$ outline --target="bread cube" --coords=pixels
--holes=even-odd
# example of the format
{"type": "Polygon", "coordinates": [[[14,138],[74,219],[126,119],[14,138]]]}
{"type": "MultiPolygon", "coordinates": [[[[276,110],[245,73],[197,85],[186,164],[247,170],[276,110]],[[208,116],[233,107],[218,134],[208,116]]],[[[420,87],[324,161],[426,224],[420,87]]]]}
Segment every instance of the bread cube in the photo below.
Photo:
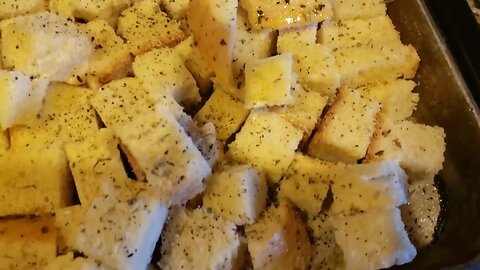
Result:
{"type": "Polygon", "coordinates": [[[189,7],[187,13],[187,21],[199,50],[203,58],[209,67],[215,74],[220,84],[226,87],[228,86],[235,85],[232,66],[234,49],[237,33],[236,23],[238,1],[202,0],[190,0],[189,7]]]}
{"type": "Polygon", "coordinates": [[[333,201],[330,212],[335,214],[338,213],[349,214],[361,211],[369,211],[373,209],[391,208],[405,204],[408,200],[408,189],[407,176],[401,167],[400,168],[396,161],[385,161],[354,165],[348,165],[336,171],[332,187],[333,201]]]}
{"type": "Polygon", "coordinates": [[[241,243],[240,238],[233,223],[226,221],[221,218],[216,218],[212,215],[207,213],[204,209],[198,209],[191,211],[180,208],[174,208],[171,212],[169,219],[162,234],[161,258],[158,264],[160,268],[165,270],[184,269],[240,269],[236,267],[241,254],[241,243]]]}
{"type": "Polygon", "coordinates": [[[272,29],[279,29],[294,26],[299,26],[321,21],[332,18],[333,13],[331,3],[331,1],[323,0],[317,0],[313,1],[303,0],[288,2],[280,4],[274,1],[240,0],[240,4],[248,13],[248,18],[251,26],[257,29],[265,28],[272,29]]]}
{"type": "Polygon", "coordinates": [[[306,230],[300,218],[287,202],[282,202],[277,206],[271,206],[261,217],[256,223],[246,226],[245,231],[247,239],[248,249],[252,259],[253,269],[307,269],[311,256],[311,247],[306,230]]]}
{"type": "Polygon", "coordinates": [[[277,41],[277,51],[282,52],[287,52],[298,51],[302,50],[306,46],[311,46],[316,43],[317,35],[317,31],[318,23],[313,23],[305,25],[280,29],[278,34],[277,41]]]}
{"type": "Polygon", "coordinates": [[[142,55],[136,57],[133,66],[134,75],[141,80],[143,84],[150,92],[154,99],[156,95],[162,96],[166,94],[171,95],[180,103],[188,107],[195,107],[201,100],[199,90],[193,77],[183,63],[182,59],[177,55],[173,49],[166,48],[156,49],[142,55]]]}
{"type": "Polygon", "coordinates": [[[162,6],[163,7],[164,7],[168,15],[172,18],[177,20],[185,18],[187,13],[188,7],[190,1],[188,0],[161,0],[160,2],[162,6]]]}
{"type": "Polygon", "coordinates": [[[312,253],[311,265],[310,266],[312,270],[333,269],[343,269],[344,265],[342,251],[336,242],[335,238],[334,229],[327,215],[323,214],[319,214],[308,219],[308,225],[311,230],[313,238],[312,253]]]}
{"type": "Polygon", "coordinates": [[[108,269],[97,262],[91,259],[82,257],[75,257],[74,259],[74,254],[71,252],[67,253],[67,254],[59,256],[48,262],[48,264],[42,269],[47,270],[56,270],[60,269],[79,270],[106,270],[108,269]]]}
{"type": "Polygon", "coordinates": [[[88,257],[98,261],[113,269],[124,269],[128,270],[145,269],[151,260],[151,256],[168,215],[168,209],[163,202],[153,197],[142,183],[131,183],[111,180],[107,180],[103,185],[99,194],[95,197],[85,213],[75,234],[76,239],[74,247],[88,257]]]}
{"type": "Polygon", "coordinates": [[[211,209],[215,215],[220,216],[240,226],[253,223],[260,215],[266,207],[267,197],[267,184],[264,176],[259,170],[254,167],[245,165],[230,166],[219,172],[214,174],[207,179],[203,200],[203,206],[208,209],[211,209]]]}
{"type": "Polygon", "coordinates": [[[48,85],[48,81],[41,79],[32,79],[21,72],[0,70],[0,83],[2,86],[0,89],[0,130],[5,130],[15,125],[27,125],[32,123],[40,112],[48,85]]]}
{"type": "Polygon", "coordinates": [[[364,157],[366,153],[372,137],[375,130],[376,118],[381,106],[378,101],[367,98],[359,90],[342,89],[314,136],[308,148],[309,155],[322,159],[337,162],[355,163],[364,157]]]}
{"type": "Polygon", "coordinates": [[[172,114],[165,110],[160,110],[146,113],[132,119],[132,121],[123,125],[118,125],[114,127],[114,132],[132,155],[134,159],[129,161],[138,165],[142,170],[149,184],[159,191],[161,198],[170,205],[182,204],[192,198],[203,190],[203,179],[207,177],[211,172],[211,168],[200,152],[193,143],[191,139],[175,119],[172,114]]]}
{"type": "Polygon", "coordinates": [[[0,3],[0,20],[7,19],[18,16],[35,13],[41,11],[45,10],[45,0],[5,0],[0,3]]]}
{"type": "Polygon", "coordinates": [[[51,81],[67,81],[77,67],[79,67],[87,61],[92,51],[92,45],[88,36],[79,29],[73,22],[69,21],[64,17],[48,12],[43,12],[32,15],[17,17],[7,21],[1,25],[2,38],[1,41],[1,46],[3,65],[5,69],[14,69],[30,76],[45,78],[51,81]]]}
{"type": "Polygon", "coordinates": [[[358,46],[358,44],[377,44],[400,41],[400,36],[391,20],[386,14],[366,19],[359,19],[336,22],[330,21],[324,22],[318,32],[318,38],[320,43],[330,46],[332,48],[349,47],[358,46]]]}
{"type": "Polygon", "coordinates": [[[34,147],[41,148],[52,145],[61,145],[68,142],[76,141],[80,141],[95,134],[98,129],[98,125],[95,112],[89,102],[92,95],[92,93],[89,89],[61,84],[53,84],[48,88],[46,97],[44,101],[43,108],[38,118],[29,127],[23,126],[16,126],[10,129],[12,149],[16,149],[26,147],[34,147]]]}
{"type": "Polygon", "coordinates": [[[356,87],[379,81],[390,81],[402,77],[405,79],[411,79],[415,76],[420,60],[415,49],[410,45],[403,45],[399,42],[391,42],[393,43],[378,44],[374,46],[370,45],[365,45],[346,48],[339,48],[333,52],[341,77],[341,84],[350,87],[356,87]]]}
{"type": "Polygon", "coordinates": [[[193,134],[186,130],[187,133],[191,138],[194,144],[201,153],[211,168],[214,168],[216,165],[223,157],[224,152],[223,148],[223,144],[218,140],[215,127],[212,123],[208,122],[200,127],[196,128],[193,134]]]}
{"type": "Polygon", "coordinates": [[[0,216],[21,215],[29,215],[51,213],[60,208],[70,205],[72,201],[72,196],[73,184],[71,180],[65,155],[61,149],[54,147],[40,150],[30,149],[19,149],[14,151],[10,151],[5,154],[0,156],[0,184],[2,188],[0,191],[0,216]]]}
{"type": "Polygon", "coordinates": [[[294,159],[295,151],[302,137],[302,132],[296,128],[289,122],[278,115],[274,113],[257,110],[251,112],[240,132],[236,134],[235,140],[229,145],[229,149],[227,153],[232,159],[242,163],[251,164],[260,168],[265,172],[268,180],[274,183],[278,182],[283,174],[288,168],[290,164],[294,159]]]}
{"type": "Polygon", "coordinates": [[[318,160],[300,154],[296,154],[294,159],[280,183],[280,189],[278,195],[280,199],[284,198],[289,200],[309,215],[314,216],[318,214],[322,209],[323,202],[326,196],[334,176],[332,172],[335,169],[336,165],[331,163],[318,160]]]}
{"type": "Polygon", "coordinates": [[[34,269],[42,269],[48,262],[56,257],[56,231],[51,218],[43,217],[35,218],[19,218],[4,220],[0,220],[0,264],[3,269],[29,270],[34,269]]]}
{"type": "Polygon", "coordinates": [[[240,128],[248,116],[249,110],[245,109],[242,102],[234,98],[221,89],[217,87],[212,94],[203,107],[199,110],[195,116],[195,120],[201,123],[205,123],[210,122],[214,124],[217,134],[218,139],[223,143],[240,128]]]}
{"type": "Polygon", "coordinates": [[[292,58],[291,54],[284,54],[248,63],[245,68],[245,95],[244,100],[246,108],[254,108],[268,106],[291,104],[294,100],[291,94],[291,90],[293,78],[292,73],[292,58]]]}
{"type": "Polygon", "coordinates": [[[114,179],[121,181],[128,178],[124,168],[122,162],[118,148],[118,141],[113,135],[112,131],[108,129],[101,129],[95,135],[80,142],[74,142],[66,144],[65,148],[71,172],[73,176],[77,192],[82,205],[88,206],[92,200],[97,194],[104,180],[109,179],[114,179]]]}
{"type": "Polygon", "coordinates": [[[415,257],[417,253],[415,248],[411,243],[405,230],[398,207],[387,209],[375,210],[347,217],[339,216],[335,216],[331,221],[335,229],[335,239],[343,251],[345,265],[345,269],[381,269],[388,268],[394,265],[401,265],[412,261],[415,257]]]}
{"type": "Polygon", "coordinates": [[[100,1],[96,0],[49,0],[49,7],[50,11],[72,19],[82,19],[86,21],[92,21],[96,19],[101,19],[106,21],[113,27],[115,28],[120,12],[129,6],[131,1],[129,0],[104,0],[100,1]]]}
{"type": "Polygon", "coordinates": [[[333,0],[332,3],[334,14],[334,18],[338,21],[342,21],[356,19],[365,19],[377,16],[386,15],[386,4],[384,0],[333,0]]]}
{"type": "Polygon", "coordinates": [[[57,240],[59,253],[64,253],[68,251],[75,251],[76,247],[77,235],[78,230],[79,232],[79,227],[85,215],[88,206],[76,205],[58,209],[55,213],[55,217],[54,222],[57,229],[58,235],[57,240]]]}
{"type": "Polygon", "coordinates": [[[328,98],[317,92],[309,91],[304,90],[300,84],[296,84],[292,90],[292,95],[295,100],[293,104],[282,106],[271,107],[270,110],[280,115],[287,120],[294,126],[303,131],[303,141],[307,141],[318,122],[322,114],[323,110],[327,104],[328,98]]]}
{"type": "Polygon", "coordinates": [[[434,182],[434,176],[430,175],[420,179],[416,179],[412,181],[408,189],[409,193],[409,199],[408,203],[400,207],[402,219],[405,224],[409,237],[413,244],[418,248],[422,248],[430,244],[435,238],[439,216],[442,211],[440,194],[434,182]]]}
{"type": "Polygon", "coordinates": [[[122,11],[118,21],[118,27],[117,31],[119,35],[126,39],[130,52],[136,55],[140,55],[149,51],[155,48],[166,47],[172,47],[186,38],[185,34],[180,28],[180,24],[174,20],[170,19],[167,14],[161,11],[159,6],[155,1],[149,0],[144,0],[136,3],[129,8],[122,11]]]}
{"type": "Polygon", "coordinates": [[[368,160],[387,160],[392,159],[399,160],[401,166],[410,174],[429,175],[433,175],[437,173],[442,169],[444,160],[445,144],[445,134],[443,128],[439,127],[420,124],[405,120],[385,127],[382,131],[377,131],[369,149],[368,160]]]}

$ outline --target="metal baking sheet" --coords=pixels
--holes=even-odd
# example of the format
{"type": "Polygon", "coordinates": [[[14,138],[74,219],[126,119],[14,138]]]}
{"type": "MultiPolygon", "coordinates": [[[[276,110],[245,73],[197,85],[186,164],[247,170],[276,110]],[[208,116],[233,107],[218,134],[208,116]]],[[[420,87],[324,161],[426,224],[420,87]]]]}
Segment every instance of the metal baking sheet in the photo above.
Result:
{"type": "Polygon", "coordinates": [[[420,102],[415,117],[425,123],[442,126],[446,133],[447,150],[445,155],[446,159],[443,169],[439,176],[439,180],[443,185],[445,193],[446,209],[438,239],[430,246],[424,250],[420,251],[414,262],[397,268],[400,269],[480,269],[480,121],[479,109],[475,102],[441,36],[422,0],[396,0],[388,3],[388,12],[395,25],[400,32],[404,43],[411,44],[417,49],[421,59],[421,66],[416,80],[419,84],[417,90],[420,95],[420,102]]]}

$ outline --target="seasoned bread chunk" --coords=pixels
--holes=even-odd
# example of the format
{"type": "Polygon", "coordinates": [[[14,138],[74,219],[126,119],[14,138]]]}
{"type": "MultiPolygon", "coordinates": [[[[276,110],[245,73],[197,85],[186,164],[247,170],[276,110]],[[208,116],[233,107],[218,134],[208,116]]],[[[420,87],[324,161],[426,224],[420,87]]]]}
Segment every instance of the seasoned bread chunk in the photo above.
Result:
{"type": "Polygon", "coordinates": [[[203,206],[208,209],[211,209],[215,215],[220,216],[240,226],[246,224],[250,224],[254,222],[265,209],[267,201],[267,186],[265,178],[261,171],[252,166],[242,165],[229,167],[219,172],[214,174],[207,179],[203,200],[203,206]]]}
{"type": "Polygon", "coordinates": [[[48,12],[43,12],[32,15],[16,17],[1,24],[1,30],[2,34],[1,45],[2,59],[4,68],[17,70],[31,76],[45,78],[51,81],[68,81],[76,68],[79,67],[87,61],[92,51],[92,45],[87,35],[76,26],[73,22],[69,21],[64,17],[48,12]]]}
{"type": "Polygon", "coordinates": [[[280,29],[277,39],[277,51],[285,52],[292,51],[299,51],[306,46],[311,46],[316,43],[318,23],[314,23],[305,25],[280,29]]]}
{"type": "Polygon", "coordinates": [[[174,208],[171,212],[169,219],[162,234],[161,258],[158,264],[160,268],[165,270],[188,269],[239,269],[238,265],[242,250],[240,238],[233,223],[226,221],[221,218],[216,218],[209,214],[203,209],[198,209],[191,211],[179,208],[174,208]]]}
{"type": "Polygon", "coordinates": [[[333,0],[332,4],[334,12],[334,16],[335,20],[340,21],[350,20],[355,19],[365,19],[386,14],[386,4],[384,0],[333,0]]]}
{"type": "Polygon", "coordinates": [[[307,269],[311,256],[311,247],[305,227],[299,217],[287,202],[281,202],[279,206],[272,205],[261,217],[256,223],[246,226],[245,231],[247,239],[248,249],[252,258],[253,269],[307,269]]]}
{"type": "Polygon", "coordinates": [[[359,90],[342,89],[314,136],[309,146],[308,151],[309,155],[322,159],[338,162],[354,163],[365,156],[372,137],[375,130],[376,118],[381,106],[379,102],[366,97],[359,90]]]}
{"type": "Polygon", "coordinates": [[[5,0],[0,2],[0,20],[7,19],[18,16],[35,13],[41,11],[45,10],[45,0],[5,0]]]}
{"type": "Polygon", "coordinates": [[[73,184],[71,180],[65,155],[62,149],[51,147],[53,148],[39,150],[26,148],[8,152],[0,156],[0,187],[0,216],[21,215],[29,215],[51,213],[60,208],[70,205],[72,201],[73,184]]]}
{"type": "Polygon", "coordinates": [[[272,112],[257,110],[251,112],[240,132],[236,134],[235,140],[229,145],[228,156],[241,163],[251,164],[260,168],[265,172],[268,180],[274,183],[278,182],[294,158],[295,152],[302,137],[303,132],[294,127],[290,122],[284,119],[279,115],[272,112]]]}

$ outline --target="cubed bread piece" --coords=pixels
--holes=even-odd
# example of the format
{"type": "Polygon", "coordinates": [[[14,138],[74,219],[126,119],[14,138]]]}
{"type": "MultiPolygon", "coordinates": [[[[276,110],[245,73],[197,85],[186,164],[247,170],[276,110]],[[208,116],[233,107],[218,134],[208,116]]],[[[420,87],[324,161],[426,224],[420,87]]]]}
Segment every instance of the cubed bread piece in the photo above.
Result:
{"type": "Polygon", "coordinates": [[[315,22],[320,22],[331,18],[333,14],[332,6],[329,0],[316,0],[312,1],[306,0],[290,1],[283,3],[272,1],[240,0],[240,4],[248,13],[248,18],[251,26],[258,29],[263,28],[276,29],[309,24],[315,22]]]}
{"type": "MultiPolygon", "coordinates": [[[[289,42],[290,45],[276,48],[280,54],[291,52],[293,56],[293,69],[298,76],[298,80],[303,86],[309,90],[318,92],[329,97],[330,101],[334,98],[340,85],[340,74],[334,57],[330,48],[321,44],[314,44],[306,45],[301,43],[289,42]]],[[[280,43],[282,38],[279,37],[280,43]]]]}
{"type": "Polygon", "coordinates": [[[379,209],[395,207],[407,203],[408,199],[407,180],[407,176],[403,170],[396,161],[384,161],[382,162],[375,162],[362,164],[348,165],[342,168],[336,170],[332,187],[333,199],[333,203],[330,211],[335,214],[339,213],[348,214],[354,213],[360,211],[369,211],[373,209],[379,209]]]}
{"type": "Polygon", "coordinates": [[[422,248],[430,244],[435,239],[435,235],[440,214],[442,212],[441,203],[441,198],[438,190],[434,182],[434,176],[430,175],[418,180],[411,181],[411,183],[408,189],[409,193],[409,200],[407,204],[400,207],[402,219],[405,224],[410,239],[417,248],[422,248]]]}
{"type": "Polygon", "coordinates": [[[308,219],[308,225],[311,232],[311,236],[313,237],[312,254],[310,269],[314,270],[343,269],[343,255],[341,249],[336,242],[335,238],[334,229],[330,221],[328,216],[322,213],[308,219]]]}
{"type": "Polygon", "coordinates": [[[90,38],[92,42],[94,50],[87,66],[80,70],[79,74],[76,75],[79,82],[81,84],[85,83],[85,76],[90,76],[89,80],[96,80],[100,84],[104,84],[109,82],[112,80],[126,77],[131,68],[132,58],[127,46],[121,38],[117,36],[114,29],[105,21],[100,19],[97,19],[80,26],[90,38]]]}
{"type": "Polygon", "coordinates": [[[209,176],[211,169],[209,165],[190,138],[176,120],[171,113],[164,109],[159,110],[142,114],[132,119],[132,121],[123,125],[118,125],[114,127],[114,132],[132,155],[134,160],[129,161],[138,165],[142,170],[149,184],[155,187],[165,201],[170,204],[182,204],[192,198],[203,190],[203,179],[209,176]]]}
{"type": "Polygon", "coordinates": [[[92,94],[91,90],[85,88],[72,86],[64,84],[53,84],[48,88],[46,97],[44,101],[43,108],[38,118],[29,127],[25,126],[16,126],[10,129],[11,141],[12,148],[16,149],[24,147],[43,147],[55,144],[63,144],[69,142],[82,140],[93,135],[98,129],[98,124],[95,112],[89,102],[91,98],[92,94]]]}
{"type": "Polygon", "coordinates": [[[333,0],[332,2],[335,20],[340,21],[350,20],[355,19],[365,19],[386,14],[386,5],[384,0],[333,0]]]}
{"type": "Polygon", "coordinates": [[[268,106],[292,104],[294,100],[291,93],[291,89],[294,78],[292,74],[292,54],[283,54],[252,62],[247,63],[245,69],[245,87],[244,100],[246,108],[254,108],[268,106]]]}
{"type": "Polygon", "coordinates": [[[272,112],[267,112],[258,110],[251,112],[240,132],[236,134],[236,138],[229,146],[228,155],[235,160],[242,163],[251,164],[260,168],[265,172],[268,180],[274,183],[278,182],[283,174],[288,168],[294,158],[295,152],[302,137],[303,132],[294,127],[290,122],[284,119],[279,115],[272,112]]]}
{"type": "Polygon", "coordinates": [[[173,49],[167,48],[160,48],[136,57],[133,66],[134,75],[141,80],[144,85],[155,100],[155,96],[171,95],[180,103],[188,107],[195,107],[201,100],[199,90],[193,77],[183,63],[182,59],[177,55],[173,49]]]}
{"type": "Polygon", "coordinates": [[[76,239],[74,247],[88,257],[98,261],[113,269],[121,269],[130,270],[145,269],[149,263],[156,244],[168,215],[168,209],[165,204],[148,192],[143,183],[106,180],[103,185],[100,192],[86,211],[75,234],[76,239]]]}
{"type": "Polygon", "coordinates": [[[316,126],[324,109],[327,104],[328,98],[317,92],[304,90],[300,84],[296,84],[292,89],[292,95],[295,100],[293,104],[282,106],[271,107],[270,110],[280,115],[287,120],[291,122],[294,126],[303,131],[303,141],[307,141],[309,139],[312,132],[316,126]]]}
{"type": "Polygon", "coordinates": [[[4,68],[17,70],[31,76],[45,78],[51,81],[67,81],[73,73],[76,68],[79,67],[87,61],[92,51],[92,45],[87,35],[83,32],[72,22],[61,16],[47,12],[43,12],[32,15],[17,17],[4,22],[1,26],[2,37],[1,42],[2,59],[4,68]]]}
{"type": "Polygon", "coordinates": [[[334,172],[337,165],[305,156],[301,154],[296,154],[294,159],[280,183],[280,189],[278,194],[279,198],[287,199],[311,216],[317,215],[322,209],[323,202],[326,196],[334,176],[334,172]]]}
{"type": "Polygon", "coordinates": [[[160,0],[160,2],[162,6],[166,11],[170,17],[177,20],[185,18],[187,13],[188,7],[190,0],[160,0]]]}
{"type": "Polygon", "coordinates": [[[56,257],[56,231],[51,218],[47,217],[39,217],[35,218],[19,218],[4,220],[0,220],[0,264],[2,269],[29,270],[43,270],[43,268],[48,262],[56,257]]]}
{"type": "Polygon", "coordinates": [[[376,118],[381,106],[379,102],[366,97],[359,90],[346,89],[341,90],[313,138],[309,146],[308,151],[309,155],[322,159],[338,162],[354,163],[363,158],[365,155],[371,139],[375,130],[376,118]]]}
{"type": "Polygon", "coordinates": [[[412,261],[415,257],[417,253],[415,248],[411,243],[405,230],[398,207],[389,209],[375,210],[368,212],[346,217],[340,216],[333,217],[331,221],[335,229],[335,239],[343,251],[345,265],[345,269],[381,269],[388,268],[394,265],[401,265],[412,261]]]}
{"type": "Polygon", "coordinates": [[[103,182],[107,179],[114,179],[121,181],[128,178],[124,168],[122,162],[118,148],[118,141],[113,135],[111,129],[101,129],[94,136],[87,138],[83,141],[79,142],[74,142],[66,144],[65,148],[71,172],[73,176],[77,192],[82,205],[88,206],[92,200],[97,194],[103,182]]]}
{"type": "Polygon", "coordinates": [[[233,74],[233,65],[232,67],[234,49],[237,33],[237,12],[238,0],[229,1],[215,0],[191,0],[189,4],[189,8],[187,12],[187,20],[193,34],[194,38],[203,58],[209,67],[215,74],[221,85],[226,86],[235,85],[233,74]]]}
{"type": "Polygon", "coordinates": [[[58,209],[69,205],[72,201],[72,192],[73,186],[64,152],[60,148],[53,147],[40,150],[32,149],[19,149],[14,151],[10,151],[0,157],[0,184],[2,188],[0,191],[0,216],[19,215],[27,215],[47,213],[51,213],[58,209]]]}
{"type": "Polygon", "coordinates": [[[0,20],[6,19],[18,16],[35,13],[41,11],[45,10],[45,0],[5,0],[0,2],[0,20]]]}
{"type": "Polygon", "coordinates": [[[49,0],[49,7],[50,11],[72,19],[82,19],[86,21],[91,21],[97,19],[102,19],[108,22],[112,27],[116,27],[117,19],[121,11],[128,7],[131,1],[129,0],[55,0],[49,0]]]}
{"type": "Polygon", "coordinates": [[[76,205],[58,209],[55,213],[55,218],[54,222],[58,232],[57,242],[59,247],[57,248],[59,253],[64,253],[68,251],[75,251],[76,247],[77,235],[78,230],[81,223],[84,218],[87,206],[76,205]]]}
{"type": "Polygon", "coordinates": [[[275,31],[264,29],[257,30],[252,28],[248,22],[246,13],[240,7],[237,12],[237,34],[234,49],[233,68],[235,77],[238,81],[242,81],[246,64],[271,56],[274,51],[274,47],[275,31]]]}
{"type": "Polygon", "coordinates": [[[383,15],[365,19],[359,19],[336,22],[330,21],[324,22],[318,32],[318,38],[320,43],[330,46],[331,48],[348,47],[358,46],[358,44],[377,44],[400,41],[400,36],[391,20],[387,15],[383,15]]]}
{"type": "Polygon", "coordinates": [[[400,164],[408,173],[426,175],[433,175],[437,173],[442,169],[444,160],[445,144],[445,133],[442,127],[424,125],[405,120],[394,124],[385,126],[384,128],[380,127],[373,139],[369,150],[368,159],[373,160],[382,160],[395,159],[400,161],[400,164]]]}
{"type": "Polygon", "coordinates": [[[373,85],[364,87],[363,90],[366,96],[380,101],[382,105],[382,109],[381,111],[382,117],[394,122],[407,119],[412,115],[419,101],[419,94],[412,92],[416,85],[414,81],[400,79],[385,83],[380,83],[373,85]]]}
{"type": "Polygon", "coordinates": [[[279,31],[277,39],[277,51],[282,52],[300,51],[306,46],[310,46],[316,43],[317,35],[317,31],[318,23],[306,24],[308,25],[297,26],[281,29],[279,31]]]}
{"type": "Polygon", "coordinates": [[[403,45],[399,42],[392,42],[383,44],[357,46],[348,48],[339,48],[333,52],[341,77],[341,81],[342,85],[350,87],[356,87],[374,82],[393,80],[402,77],[405,79],[411,79],[415,76],[420,60],[415,48],[410,45],[403,45]]]}
{"type": "Polygon", "coordinates": [[[203,206],[208,209],[211,209],[215,215],[220,216],[240,226],[253,223],[265,209],[267,200],[267,186],[265,178],[261,171],[252,166],[241,165],[228,167],[221,171],[210,176],[207,180],[203,200],[203,206]]]}
{"type": "Polygon", "coordinates": [[[234,224],[220,218],[216,218],[211,214],[207,213],[204,209],[198,209],[191,211],[180,208],[174,208],[171,212],[169,219],[162,234],[161,258],[158,264],[160,268],[165,270],[188,269],[237,269],[237,261],[240,257],[241,245],[241,241],[234,224]]]}
{"type": "Polygon", "coordinates": [[[180,28],[180,24],[174,20],[169,18],[166,13],[160,10],[159,6],[155,1],[149,0],[144,0],[136,3],[128,9],[122,11],[118,21],[118,27],[117,31],[119,35],[126,39],[130,52],[137,56],[156,48],[165,47],[172,47],[186,38],[185,34],[180,28]]]}
{"type": "Polygon", "coordinates": [[[256,223],[246,226],[245,231],[247,239],[248,249],[252,259],[253,269],[307,269],[311,256],[311,245],[304,225],[289,203],[282,202],[277,206],[272,205],[260,218],[256,223]]]}
{"type": "Polygon", "coordinates": [[[74,253],[70,252],[69,253],[55,257],[54,259],[49,261],[47,265],[41,269],[46,270],[60,270],[58,269],[67,270],[107,270],[107,268],[102,266],[101,264],[91,259],[82,257],[74,257],[74,253]]]}
{"type": "Polygon", "coordinates": [[[41,110],[48,85],[48,81],[41,79],[32,79],[21,72],[0,70],[0,85],[2,86],[0,89],[0,130],[3,131],[15,125],[27,125],[32,123],[37,117],[41,110]]]}
{"type": "Polygon", "coordinates": [[[208,122],[201,126],[196,128],[192,131],[185,130],[192,140],[195,146],[196,146],[210,166],[213,169],[217,164],[223,158],[224,150],[223,144],[217,139],[217,135],[215,127],[212,123],[208,122]]]}
{"type": "Polygon", "coordinates": [[[217,87],[212,94],[203,107],[199,110],[195,116],[195,120],[201,123],[205,123],[210,122],[214,124],[217,134],[218,139],[223,143],[240,128],[248,116],[249,110],[245,109],[242,102],[234,98],[220,88],[217,87]]]}

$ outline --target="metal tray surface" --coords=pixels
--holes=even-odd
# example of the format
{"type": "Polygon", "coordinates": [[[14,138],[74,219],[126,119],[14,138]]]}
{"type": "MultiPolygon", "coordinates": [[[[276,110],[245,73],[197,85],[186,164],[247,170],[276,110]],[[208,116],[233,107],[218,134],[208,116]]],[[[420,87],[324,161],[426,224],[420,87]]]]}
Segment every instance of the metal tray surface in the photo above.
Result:
{"type": "Polygon", "coordinates": [[[480,125],[480,115],[479,110],[440,34],[422,0],[395,0],[388,4],[388,12],[398,30],[401,34],[404,43],[411,44],[417,49],[421,59],[421,64],[416,80],[419,85],[417,89],[420,95],[420,102],[414,117],[422,122],[443,127],[446,133],[447,150],[445,154],[444,168],[439,176],[439,180],[442,184],[446,209],[441,225],[438,237],[432,245],[420,251],[417,257],[412,263],[399,267],[395,269],[480,269],[480,125]]]}

